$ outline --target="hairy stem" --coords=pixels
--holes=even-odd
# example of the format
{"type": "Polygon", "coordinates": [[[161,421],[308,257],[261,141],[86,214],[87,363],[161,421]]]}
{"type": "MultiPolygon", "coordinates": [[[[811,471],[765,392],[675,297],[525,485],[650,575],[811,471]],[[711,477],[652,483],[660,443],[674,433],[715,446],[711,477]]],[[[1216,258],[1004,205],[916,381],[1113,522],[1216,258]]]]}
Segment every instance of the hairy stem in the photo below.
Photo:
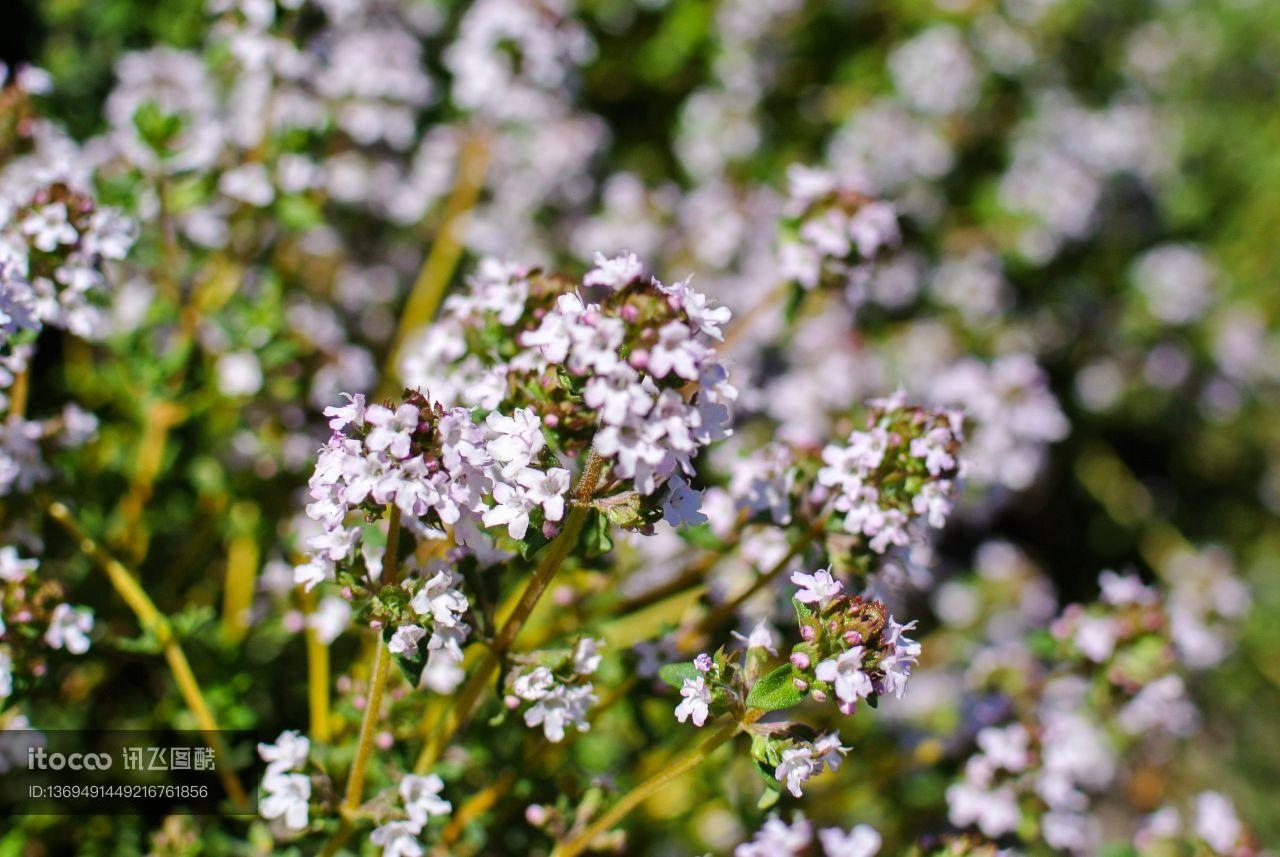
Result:
{"type": "Polygon", "coordinates": [[[603,462],[593,449],[589,454],[574,494],[575,500],[560,532],[543,550],[538,563],[512,614],[504,622],[484,658],[469,677],[450,708],[436,722],[415,765],[415,772],[420,774],[431,769],[456,732],[468,721],[481,695],[532,613],[538,602],[575,544],[590,511],[590,502],[601,473],[603,462]]]}
{"type": "MultiPolygon", "coordinates": [[[[50,502],[45,505],[49,516],[77,541],[82,551],[104,571],[113,587],[138,618],[140,625],[156,637],[181,695],[219,759],[229,759],[215,717],[206,702],[199,684],[166,616],[160,612],[134,575],[121,563],[101,547],[81,529],[68,508],[60,502],[50,502]]],[[[226,764],[218,766],[218,772],[230,798],[239,807],[247,806],[247,795],[234,771],[226,764]]]]}

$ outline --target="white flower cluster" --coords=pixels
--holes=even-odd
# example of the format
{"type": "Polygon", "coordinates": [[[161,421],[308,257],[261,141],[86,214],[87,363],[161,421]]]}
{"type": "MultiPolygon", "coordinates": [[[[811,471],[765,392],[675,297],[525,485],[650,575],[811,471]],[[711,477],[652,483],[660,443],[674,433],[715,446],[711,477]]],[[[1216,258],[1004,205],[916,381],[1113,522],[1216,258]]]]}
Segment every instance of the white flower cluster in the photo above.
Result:
{"type": "Polygon", "coordinates": [[[446,300],[443,316],[407,353],[401,367],[407,383],[456,401],[488,408],[500,407],[527,378],[545,389],[569,387],[590,410],[551,411],[557,400],[539,402],[526,395],[517,404],[534,406],[557,431],[587,433],[594,429],[594,452],[610,462],[610,476],[630,482],[639,494],[650,497],[669,484],[664,511],[672,523],[697,522],[700,497],[683,478],[693,474],[693,459],[701,448],[730,434],[730,406],[737,394],[713,348],[730,316],[728,309],[713,305],[686,280],[669,285],[647,276],[633,253],[607,258],[597,253],[596,266],[586,274],[579,289],[566,290],[566,284],[535,271],[486,260],[469,282],[470,292],[446,300]],[[500,344],[470,347],[494,321],[523,349],[507,360],[497,354],[500,344]],[[588,297],[593,291],[602,295],[597,302],[588,297]]]}
{"type": "Polygon", "coordinates": [[[104,263],[125,258],[135,238],[135,224],[110,207],[99,207],[88,194],[71,190],[62,176],[53,175],[21,158],[0,173],[0,347],[20,330],[37,331],[45,325],[61,328],[89,340],[101,337],[106,331],[104,308],[111,284],[104,263]]]}
{"type": "MultiPolygon", "coordinates": [[[[95,624],[92,611],[86,607],[60,602],[49,605],[46,598],[37,591],[39,584],[34,575],[39,566],[39,559],[21,557],[16,546],[6,545],[0,548],[0,604],[5,608],[0,614],[0,704],[14,693],[14,670],[27,661],[27,651],[37,639],[48,649],[64,650],[73,655],[83,655],[91,646],[89,635],[95,624]]],[[[38,665],[36,671],[43,671],[40,653],[31,653],[29,659],[38,665]]]]}
{"type": "Polygon", "coordinates": [[[579,640],[561,667],[553,668],[542,664],[523,667],[510,673],[507,683],[508,692],[505,701],[508,709],[515,709],[527,702],[534,703],[522,714],[526,725],[531,728],[541,726],[547,740],[557,744],[564,740],[567,727],[572,726],[582,733],[590,730],[586,715],[597,700],[592,682],[587,679],[598,670],[601,660],[599,649],[603,644],[600,640],[587,637],[579,640]]]}
{"type": "MultiPolygon", "coordinates": [[[[727,371],[716,361],[708,340],[721,338],[720,328],[728,319],[728,309],[711,307],[702,294],[690,288],[687,280],[667,287],[654,279],[652,284],[672,308],[682,311],[688,320],[674,319],[647,333],[625,356],[621,350],[629,335],[625,311],[615,315],[575,294],[563,295],[538,328],[523,335],[521,344],[535,349],[544,361],[585,379],[583,398],[586,405],[599,411],[601,428],[595,439],[595,451],[612,462],[615,475],[633,480],[637,491],[648,496],[677,471],[693,475],[692,457],[699,448],[729,435],[729,405],[737,392],[727,383],[727,371]],[[686,382],[697,382],[699,393],[693,403],[687,403],[680,389],[686,382]]],[[[634,255],[608,259],[598,256],[597,265],[583,280],[585,286],[602,286],[617,291],[641,280],[642,268],[634,255]]]]}
{"type": "Polygon", "coordinates": [[[370,835],[371,842],[382,847],[382,857],[422,857],[424,850],[419,836],[432,817],[449,815],[453,809],[451,803],[439,797],[444,785],[440,777],[434,774],[423,776],[408,774],[399,783],[398,791],[406,818],[387,822],[374,829],[370,835]]]}
{"type": "Polygon", "coordinates": [[[280,820],[288,830],[303,831],[309,823],[309,804],[312,784],[308,775],[298,772],[306,766],[310,749],[309,739],[290,729],[282,733],[274,744],[259,743],[258,748],[259,756],[267,765],[262,782],[263,796],[259,805],[259,814],[271,821],[280,820]]]}
{"type": "Polygon", "coordinates": [[[825,465],[818,473],[818,483],[833,490],[832,508],[842,514],[845,532],[865,537],[870,548],[881,555],[891,547],[908,545],[913,540],[909,525],[918,518],[934,529],[942,529],[951,511],[954,480],[959,471],[958,452],[962,419],[960,413],[932,413],[905,408],[901,393],[889,399],[875,401],[874,423],[865,431],[853,431],[845,445],[827,445],[822,454],[825,465]],[[917,487],[895,479],[893,485],[884,477],[899,473],[914,476],[917,487]]]}
{"type": "MultiPolygon", "coordinates": [[[[789,826],[775,815],[771,815],[751,841],[738,845],[734,852],[734,857],[799,857],[811,853],[813,830],[811,823],[798,812],[789,826]]],[[[820,829],[817,834],[824,857],[872,857],[879,853],[882,842],[879,832],[868,824],[860,824],[847,831],[836,827],[820,829]]]]}
{"type": "Polygon", "coordinates": [[[793,164],[788,172],[789,198],[784,214],[794,223],[786,232],[778,251],[780,272],[783,277],[811,291],[827,281],[845,287],[851,297],[859,296],[871,269],[869,264],[882,250],[896,246],[900,239],[897,214],[892,205],[874,198],[867,182],[860,177],[843,180],[826,171],[793,164]]]}
{"type": "Polygon", "coordinates": [[[1044,468],[1048,445],[1064,438],[1071,427],[1049,387],[1048,376],[1029,353],[1015,351],[988,362],[969,357],[956,360],[936,373],[931,373],[927,382],[916,386],[923,399],[939,406],[960,408],[966,416],[964,474],[970,485],[998,486],[1017,491],[1028,488],[1044,468]]]}
{"type": "Polygon", "coordinates": [[[582,25],[568,13],[570,4],[561,0],[482,0],[470,6],[460,24],[457,37],[444,52],[444,63],[453,76],[452,95],[455,106],[487,119],[527,121],[557,116],[562,110],[562,96],[577,68],[594,56],[595,47],[582,25]]]}
{"type": "Polygon", "coordinates": [[[1219,792],[1207,791],[1196,795],[1189,819],[1185,819],[1175,806],[1169,805],[1163,806],[1146,818],[1134,837],[1133,845],[1141,853],[1178,853],[1178,843],[1192,847],[1201,842],[1213,853],[1222,857],[1259,853],[1251,849],[1245,825],[1241,821],[1230,798],[1219,792]]]}
{"type": "Polygon", "coordinates": [[[849,748],[841,745],[839,735],[835,733],[828,733],[819,736],[814,742],[794,741],[791,746],[781,751],[781,759],[774,771],[775,778],[795,797],[801,797],[803,784],[828,768],[833,772],[838,770],[849,748]]]}
{"type": "MultiPolygon", "coordinates": [[[[445,409],[416,394],[393,409],[379,404],[367,405],[362,395],[349,396],[347,405],[325,409],[333,434],[321,451],[311,482],[307,516],[323,525],[323,531],[308,540],[309,561],[296,570],[296,580],[310,588],[333,575],[336,564],[353,557],[361,529],[347,523],[354,511],[373,512],[391,505],[400,511],[403,523],[420,538],[444,538],[444,527],[451,527],[457,543],[482,552],[492,549],[482,527],[503,524],[511,538],[523,538],[535,509],[549,525],[562,519],[570,480],[566,469],[537,467],[547,447],[538,415],[527,409],[508,417],[495,412],[479,425],[468,408],[445,409]]],[[[379,570],[369,566],[369,576],[376,580],[379,570]]]]}
{"type": "MultiPolygon", "coordinates": [[[[388,642],[391,653],[413,657],[418,653],[423,639],[431,630],[427,645],[427,658],[422,677],[423,684],[439,693],[451,692],[463,678],[461,667],[463,658],[462,647],[470,631],[470,626],[462,619],[469,609],[469,603],[461,588],[462,578],[442,563],[437,563],[430,568],[433,573],[422,582],[410,601],[411,609],[422,618],[422,624],[408,624],[398,627],[388,642]]],[[[406,587],[415,585],[407,582],[406,587]]]]}
{"type": "Polygon", "coordinates": [[[994,839],[1015,832],[1022,823],[1023,813],[1034,811],[1039,821],[1039,835],[1050,848],[1075,854],[1095,853],[1101,831],[1097,820],[1090,812],[1090,795],[1099,793],[1113,783],[1117,767],[1116,748],[1104,730],[1088,715],[1084,700],[1089,690],[1085,682],[1072,675],[1049,682],[1036,713],[1038,731],[1033,741],[1030,731],[1020,723],[984,729],[977,737],[979,751],[966,762],[963,779],[947,788],[949,819],[959,827],[975,826],[986,836],[994,839]]]}
{"type": "Polygon", "coordinates": [[[96,436],[98,421],[94,416],[73,404],[67,404],[60,415],[42,420],[29,420],[10,413],[0,424],[0,498],[16,491],[25,493],[50,477],[51,472],[42,455],[42,444],[56,444],[64,448],[76,448],[96,436]]]}

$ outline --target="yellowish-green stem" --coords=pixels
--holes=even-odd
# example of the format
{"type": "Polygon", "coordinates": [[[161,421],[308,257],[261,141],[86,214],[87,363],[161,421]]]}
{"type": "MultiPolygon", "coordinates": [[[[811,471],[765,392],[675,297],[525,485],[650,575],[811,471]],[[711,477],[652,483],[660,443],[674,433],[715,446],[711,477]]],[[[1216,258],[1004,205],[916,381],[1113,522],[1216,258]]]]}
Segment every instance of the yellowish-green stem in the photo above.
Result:
{"type": "Polygon", "coordinates": [[[469,720],[480,697],[529,618],[541,597],[557,573],[576,541],[590,511],[590,503],[604,463],[593,449],[589,454],[574,494],[575,501],[560,532],[544,549],[532,575],[512,613],[503,623],[484,658],[471,674],[452,704],[427,735],[423,748],[415,765],[415,772],[423,774],[433,766],[458,730],[469,720]]]}
{"type": "MultiPolygon", "coordinates": [[[[339,826],[320,853],[326,857],[337,853],[350,836],[353,820],[361,805],[365,778],[374,743],[384,693],[389,677],[390,653],[380,634],[373,642],[374,653],[370,674],[370,686],[362,719],[356,753],[349,774],[342,804],[339,826]]],[[[395,584],[398,573],[398,553],[402,514],[397,506],[389,505],[387,542],[382,562],[382,571],[378,581],[383,584],[395,584]]]]}
{"type": "MultiPolygon", "coordinates": [[[[157,638],[181,696],[219,759],[229,759],[215,718],[205,700],[199,684],[166,616],[158,609],[132,573],[83,531],[67,507],[59,502],[50,502],[45,505],[49,516],[77,541],[82,551],[104,571],[113,587],[135,614],[141,626],[157,638]]],[[[218,772],[233,803],[239,807],[247,806],[247,795],[233,770],[227,765],[219,765],[218,772]]]]}
{"type": "Polygon", "coordinates": [[[652,776],[632,789],[607,811],[584,829],[572,835],[553,850],[552,857],[574,857],[589,849],[596,838],[617,826],[634,809],[674,780],[695,769],[717,749],[736,735],[743,726],[735,721],[724,725],[709,738],[691,751],[679,756],[652,776]]]}
{"type": "Polygon", "coordinates": [[[314,592],[304,591],[301,596],[307,621],[305,636],[308,670],[309,732],[313,742],[327,744],[331,738],[330,719],[330,648],[319,635],[311,620],[316,610],[316,598],[314,592]]]}
{"type": "Polygon", "coordinates": [[[117,507],[118,518],[114,543],[123,548],[136,560],[144,556],[147,548],[147,535],[142,519],[143,512],[153,493],[154,486],[162,467],[171,430],[185,418],[185,410],[173,402],[161,400],[150,403],[145,412],[143,430],[139,443],[134,472],[127,492],[117,507]]]}
{"type": "Polygon", "coordinates": [[[22,369],[15,377],[8,393],[9,403],[9,418],[23,418],[25,415],[30,383],[30,369],[22,369]]]}
{"type": "Polygon", "coordinates": [[[260,551],[256,533],[260,513],[255,505],[246,501],[241,501],[233,506],[230,515],[232,533],[227,544],[226,574],[223,596],[222,626],[224,636],[231,642],[241,642],[249,628],[249,615],[253,598],[260,557],[260,551]]]}

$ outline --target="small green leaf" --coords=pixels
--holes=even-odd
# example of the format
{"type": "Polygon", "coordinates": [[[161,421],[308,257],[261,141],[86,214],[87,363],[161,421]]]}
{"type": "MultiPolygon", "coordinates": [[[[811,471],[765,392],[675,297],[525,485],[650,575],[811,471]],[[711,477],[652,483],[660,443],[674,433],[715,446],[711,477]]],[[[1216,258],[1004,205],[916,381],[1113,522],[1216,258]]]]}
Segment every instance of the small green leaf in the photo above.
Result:
{"type": "Polygon", "coordinates": [[[804,694],[795,687],[793,667],[789,664],[783,664],[757,681],[749,691],[746,700],[747,707],[770,711],[774,711],[794,707],[804,699],[804,694]]]}
{"type": "Polygon", "coordinates": [[[763,811],[771,809],[779,801],[781,794],[781,790],[775,786],[768,786],[765,790],[758,801],[757,808],[763,811]]]}
{"type": "MultiPolygon", "coordinates": [[[[398,654],[392,653],[392,658],[412,687],[417,687],[421,678],[422,673],[425,667],[425,659],[422,652],[422,647],[420,646],[409,654],[398,654]]],[[[382,635],[385,646],[389,642],[396,630],[391,624],[383,627],[382,635]]]]}
{"type": "Polygon", "coordinates": [[[667,664],[661,667],[658,674],[660,679],[671,687],[678,689],[682,687],[685,680],[694,678],[700,673],[692,662],[677,663],[667,664]]]}
{"type": "Polygon", "coordinates": [[[593,509],[581,536],[581,542],[587,559],[601,556],[612,550],[613,544],[610,533],[611,525],[608,517],[593,509]]]}

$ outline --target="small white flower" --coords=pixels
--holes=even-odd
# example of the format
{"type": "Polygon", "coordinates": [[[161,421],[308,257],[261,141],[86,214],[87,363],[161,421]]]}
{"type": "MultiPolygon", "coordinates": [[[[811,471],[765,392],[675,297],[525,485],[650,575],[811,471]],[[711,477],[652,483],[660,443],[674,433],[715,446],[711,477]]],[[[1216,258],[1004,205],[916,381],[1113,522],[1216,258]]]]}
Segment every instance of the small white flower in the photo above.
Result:
{"type": "Polygon", "coordinates": [[[345,599],[333,594],[321,599],[314,612],[307,616],[306,625],[312,629],[319,640],[327,645],[336,640],[346,628],[352,613],[351,606],[345,599]]]}
{"type": "Polygon", "coordinates": [[[419,408],[410,404],[402,404],[394,411],[377,404],[368,407],[365,414],[365,421],[373,427],[365,441],[370,450],[385,451],[396,458],[403,459],[410,455],[412,435],[417,428],[420,415],[419,408]]]}
{"type": "Polygon", "coordinates": [[[709,715],[709,707],[712,701],[711,690],[705,678],[701,675],[684,679],[680,694],[683,698],[674,711],[678,721],[683,723],[690,719],[696,726],[700,727],[704,725],[709,715]]]}
{"type": "Polygon", "coordinates": [[[583,284],[589,286],[602,286],[616,290],[640,278],[643,274],[643,266],[635,253],[626,253],[610,258],[597,251],[594,256],[595,267],[584,276],[583,284]]]}
{"type": "Polygon", "coordinates": [[[541,665],[527,672],[522,673],[514,679],[512,687],[514,692],[519,698],[529,701],[536,701],[544,698],[555,685],[555,679],[549,668],[541,665]]]}
{"type": "Polygon", "coordinates": [[[309,815],[309,808],[308,804],[311,792],[311,781],[306,775],[271,771],[270,766],[261,786],[267,793],[260,803],[260,813],[265,819],[272,820],[283,818],[285,826],[292,830],[301,830],[307,827],[309,815]]]}
{"type": "Polygon", "coordinates": [[[422,828],[422,824],[411,821],[392,821],[375,828],[370,834],[370,842],[383,848],[381,857],[422,857],[424,850],[417,837],[422,828]]]}
{"type": "Polygon", "coordinates": [[[448,815],[452,809],[451,803],[439,797],[444,785],[440,777],[434,774],[423,776],[409,774],[402,779],[399,788],[399,792],[406,811],[411,821],[419,825],[425,825],[430,817],[448,815]]]}
{"type": "Polygon", "coordinates": [[[423,627],[416,625],[405,625],[396,629],[387,644],[388,650],[394,654],[411,655],[418,652],[421,640],[426,636],[426,631],[423,627]]]}
{"type": "Polygon", "coordinates": [[[652,347],[649,357],[648,368],[655,378],[662,378],[673,371],[677,376],[694,382],[699,376],[699,365],[710,356],[710,350],[693,339],[690,330],[684,323],[677,321],[670,321],[660,329],[658,342],[652,347]]]}
{"type": "Polygon", "coordinates": [[[524,717],[527,727],[542,725],[545,737],[554,744],[564,740],[566,726],[573,725],[579,732],[586,732],[590,727],[585,715],[595,700],[592,684],[571,687],[558,684],[525,713],[524,717]]]}
{"type": "Polygon", "coordinates": [[[22,222],[22,232],[31,238],[32,245],[42,252],[51,253],[55,251],[59,244],[74,244],[80,235],[68,221],[68,213],[65,205],[59,201],[44,206],[28,215],[22,222]]]}
{"type": "Polygon", "coordinates": [[[77,655],[87,652],[90,647],[90,641],[87,635],[94,625],[93,613],[87,608],[73,606],[61,602],[55,608],[50,620],[49,626],[44,636],[45,642],[54,649],[64,648],[72,654],[77,655]]]}
{"type": "Polygon", "coordinates": [[[6,699],[12,694],[13,686],[12,680],[13,676],[13,663],[12,658],[7,648],[0,648],[0,700],[6,699]]]}
{"type": "Polygon", "coordinates": [[[569,471],[563,468],[550,468],[545,472],[527,467],[516,476],[516,481],[525,489],[524,498],[528,503],[542,507],[546,520],[555,522],[563,519],[565,504],[565,495],[569,490],[571,477],[569,471]]]}
{"type": "Polygon", "coordinates": [[[258,754],[268,765],[268,771],[274,770],[280,772],[298,769],[305,765],[310,751],[310,740],[295,730],[287,730],[278,737],[275,744],[258,743],[258,754]]]}
{"type": "Polygon", "coordinates": [[[1208,791],[1197,796],[1195,803],[1194,830],[1216,852],[1221,855],[1231,854],[1237,846],[1243,827],[1230,800],[1220,793],[1208,791]]]}
{"type": "Polygon", "coordinates": [[[861,824],[846,832],[838,828],[828,828],[819,831],[818,836],[823,848],[825,857],[873,857],[878,853],[882,843],[881,835],[871,825],[861,824]]]}
{"type": "Polygon", "coordinates": [[[819,609],[823,609],[842,593],[844,588],[842,583],[834,578],[827,570],[820,570],[812,574],[797,572],[792,574],[790,580],[801,589],[795,596],[796,600],[802,603],[817,604],[819,609]]]}
{"type": "Polygon", "coordinates": [[[812,829],[810,823],[801,815],[797,815],[789,826],[776,816],[771,816],[757,833],[751,842],[741,844],[734,850],[734,857],[794,857],[806,853],[812,841],[812,829]]]}
{"type": "Polygon", "coordinates": [[[35,558],[24,559],[20,557],[15,547],[10,544],[0,548],[0,579],[12,583],[20,582],[37,569],[40,562],[35,558]]]}
{"type": "Polygon", "coordinates": [[[707,522],[707,517],[701,510],[703,499],[702,492],[691,486],[680,474],[674,474],[667,482],[667,492],[662,505],[664,520],[675,527],[696,526],[707,522]]]}
{"type": "Polygon", "coordinates": [[[745,643],[747,650],[759,648],[764,650],[775,656],[777,655],[777,637],[775,633],[769,626],[762,618],[746,637],[735,631],[731,632],[732,636],[745,643]]]}
{"type": "Polygon", "coordinates": [[[575,674],[582,676],[594,674],[599,667],[602,657],[599,653],[599,649],[604,645],[602,641],[587,636],[578,641],[573,652],[573,666],[575,674]]]}
{"type": "Polygon", "coordinates": [[[870,676],[863,670],[864,646],[854,646],[834,659],[828,659],[819,663],[815,669],[815,675],[819,680],[833,684],[836,696],[841,702],[841,709],[845,714],[852,713],[853,708],[860,699],[864,699],[874,691],[874,686],[870,676]]]}
{"type": "Polygon", "coordinates": [[[781,762],[775,767],[775,777],[795,797],[802,797],[802,785],[821,769],[814,756],[813,747],[809,745],[801,745],[783,751],[781,762]]]}

